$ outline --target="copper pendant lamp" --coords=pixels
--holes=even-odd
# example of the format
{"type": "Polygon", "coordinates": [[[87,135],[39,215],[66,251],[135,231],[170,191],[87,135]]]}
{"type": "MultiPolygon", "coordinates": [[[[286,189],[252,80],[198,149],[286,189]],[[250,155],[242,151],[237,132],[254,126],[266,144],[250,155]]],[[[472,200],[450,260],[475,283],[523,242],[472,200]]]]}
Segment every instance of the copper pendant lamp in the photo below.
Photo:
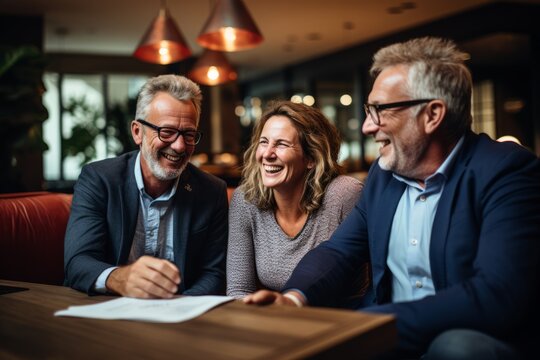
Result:
{"type": "Polygon", "coordinates": [[[191,52],[183,36],[172,17],[171,17],[164,0],[162,0],[161,7],[158,15],[150,25],[134,53],[134,57],[147,62],[161,64],[168,64],[182,60],[190,56],[191,52]]]}
{"type": "Polygon", "coordinates": [[[201,57],[197,60],[192,69],[188,74],[188,77],[200,84],[212,86],[217,85],[236,80],[237,78],[237,74],[235,70],[228,61],[224,53],[207,49],[203,53],[201,57]]]}
{"type": "Polygon", "coordinates": [[[209,49],[220,51],[226,51],[230,52],[243,50],[255,47],[262,42],[263,37],[242,0],[217,0],[214,8],[203,29],[197,39],[198,43],[202,46],[209,49]]]}

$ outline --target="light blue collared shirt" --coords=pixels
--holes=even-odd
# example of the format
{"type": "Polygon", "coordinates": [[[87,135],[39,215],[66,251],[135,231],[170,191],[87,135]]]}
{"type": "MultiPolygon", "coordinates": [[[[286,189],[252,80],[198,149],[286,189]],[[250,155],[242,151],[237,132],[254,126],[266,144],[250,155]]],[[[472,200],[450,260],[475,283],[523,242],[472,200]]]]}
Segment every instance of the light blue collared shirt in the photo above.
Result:
{"type": "Polygon", "coordinates": [[[166,192],[155,199],[146,193],[140,163],[140,151],[136,159],[134,172],[137,185],[139,190],[140,204],[137,224],[129,259],[130,264],[143,255],[148,255],[168,260],[174,263],[173,242],[174,217],[173,215],[174,209],[172,203],[178,184],[179,178],[176,179],[172,187],[166,192]]]}
{"type": "MultiPolygon", "coordinates": [[[[129,263],[133,262],[143,255],[148,255],[168,260],[174,263],[173,233],[174,225],[174,212],[173,199],[177,189],[179,178],[177,178],[170,190],[161,195],[156,200],[146,193],[143,180],[140,159],[141,154],[140,151],[136,158],[134,168],[134,174],[137,186],[139,190],[139,198],[140,204],[134,238],[129,256],[129,263]]],[[[102,293],[106,293],[106,281],[109,275],[116,267],[110,267],[101,273],[96,281],[95,290],[102,293]]]]}
{"type": "Polygon", "coordinates": [[[432,228],[437,208],[446,180],[447,180],[457,153],[462,146],[464,138],[462,137],[437,171],[425,180],[425,188],[421,187],[416,181],[393,174],[396,179],[408,185],[403,194],[394,215],[390,237],[387,264],[392,274],[392,302],[398,302],[421,299],[426,296],[435,294],[430,265],[429,252],[432,228]]]}

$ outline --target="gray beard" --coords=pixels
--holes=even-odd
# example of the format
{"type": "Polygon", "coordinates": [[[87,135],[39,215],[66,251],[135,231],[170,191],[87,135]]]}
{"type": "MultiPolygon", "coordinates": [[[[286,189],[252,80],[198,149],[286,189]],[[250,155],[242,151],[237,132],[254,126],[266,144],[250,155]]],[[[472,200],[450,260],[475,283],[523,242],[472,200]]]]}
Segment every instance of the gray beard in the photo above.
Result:
{"type": "Polygon", "coordinates": [[[378,164],[381,169],[391,171],[396,174],[407,178],[416,179],[418,178],[420,169],[418,167],[420,160],[425,153],[428,146],[428,142],[426,138],[423,138],[414,134],[417,140],[411,144],[403,146],[399,151],[394,147],[394,156],[393,161],[386,161],[382,162],[379,158],[378,164]]]}
{"type": "Polygon", "coordinates": [[[158,179],[163,181],[167,181],[175,179],[179,177],[185,169],[188,163],[186,162],[183,166],[178,169],[170,170],[168,171],[162,168],[159,163],[157,158],[154,157],[150,152],[145,149],[144,144],[141,148],[141,152],[149,167],[153,175],[158,179]]]}
{"type": "Polygon", "coordinates": [[[153,175],[158,179],[162,181],[166,181],[173,180],[179,177],[187,166],[188,160],[184,165],[178,169],[168,171],[162,168],[159,164],[158,158],[151,153],[145,146],[145,135],[143,131],[142,136],[142,142],[140,150],[153,175]]]}

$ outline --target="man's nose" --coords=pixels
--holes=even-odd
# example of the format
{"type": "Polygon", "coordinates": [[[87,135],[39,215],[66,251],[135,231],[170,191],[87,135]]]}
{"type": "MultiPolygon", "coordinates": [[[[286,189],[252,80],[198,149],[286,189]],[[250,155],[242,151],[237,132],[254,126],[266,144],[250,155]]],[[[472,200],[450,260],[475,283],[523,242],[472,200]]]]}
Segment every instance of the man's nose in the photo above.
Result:
{"type": "Polygon", "coordinates": [[[366,135],[370,135],[376,132],[379,128],[379,126],[374,123],[372,116],[368,114],[365,119],[362,126],[362,132],[366,135]]]}
{"type": "Polygon", "coordinates": [[[177,152],[182,152],[185,150],[186,146],[186,144],[183,135],[179,135],[175,141],[170,144],[170,147],[177,152]]]}

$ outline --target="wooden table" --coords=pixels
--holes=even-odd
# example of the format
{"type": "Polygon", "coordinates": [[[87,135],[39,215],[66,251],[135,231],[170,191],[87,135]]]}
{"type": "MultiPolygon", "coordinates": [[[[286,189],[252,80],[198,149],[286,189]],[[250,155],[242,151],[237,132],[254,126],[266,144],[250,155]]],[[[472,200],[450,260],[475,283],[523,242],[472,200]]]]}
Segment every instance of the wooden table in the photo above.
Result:
{"type": "Polygon", "coordinates": [[[116,320],[102,320],[53,316],[54,312],[72,305],[90,304],[113,299],[107,296],[91,297],[66,287],[0,280],[0,285],[22,287],[29,290],[0,295],[0,358],[106,359],[114,358],[205,359],[278,359],[323,358],[339,359],[348,358],[369,358],[391,348],[397,340],[394,317],[387,315],[378,315],[352,311],[317,308],[298,308],[283,306],[262,306],[246,305],[237,300],[220,306],[195,319],[186,322],[169,324],[116,320]]]}

